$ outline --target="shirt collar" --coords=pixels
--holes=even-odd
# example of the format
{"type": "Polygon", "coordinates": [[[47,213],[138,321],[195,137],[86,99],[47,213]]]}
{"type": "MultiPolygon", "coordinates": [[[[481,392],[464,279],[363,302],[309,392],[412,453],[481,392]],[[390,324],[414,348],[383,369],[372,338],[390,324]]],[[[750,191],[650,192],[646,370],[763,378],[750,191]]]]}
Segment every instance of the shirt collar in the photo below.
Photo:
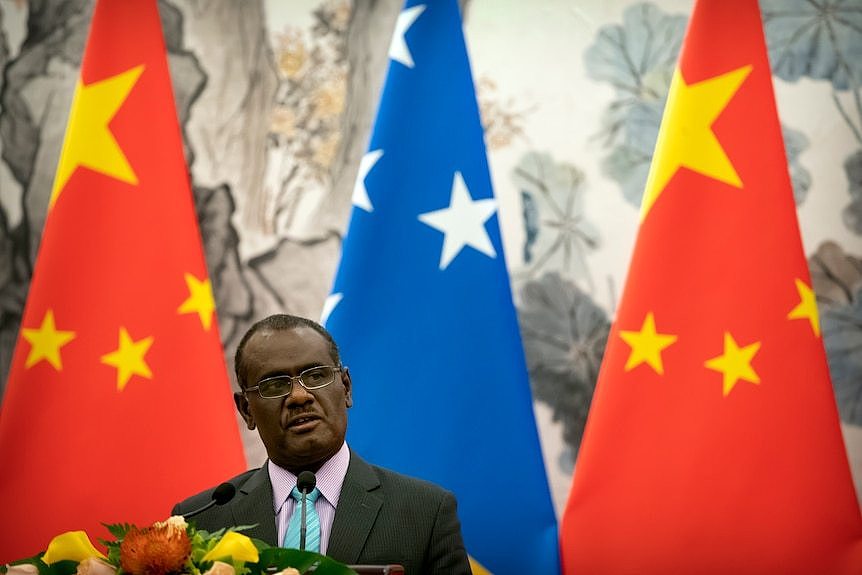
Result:
{"type": "MultiPolygon", "coordinates": [[[[324,498],[336,509],[341,490],[350,460],[350,451],[345,441],[337,453],[323,464],[316,474],[316,486],[324,498]]],[[[269,475],[273,490],[273,499],[274,510],[277,515],[297,484],[297,476],[291,472],[275,464],[270,459],[267,464],[269,475]]]]}

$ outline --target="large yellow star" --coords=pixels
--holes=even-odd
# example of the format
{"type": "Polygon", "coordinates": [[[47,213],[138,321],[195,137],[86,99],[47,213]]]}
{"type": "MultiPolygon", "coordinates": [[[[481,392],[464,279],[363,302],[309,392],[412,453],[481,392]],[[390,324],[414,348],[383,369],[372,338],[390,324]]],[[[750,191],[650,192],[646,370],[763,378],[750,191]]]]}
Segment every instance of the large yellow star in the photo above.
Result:
{"type": "Polygon", "coordinates": [[[681,166],[738,188],[743,184],[712,129],[712,125],[728,104],[752,69],[751,65],[690,85],[685,82],[678,67],[673,77],[652,163],[644,193],[641,214],[642,221],[667,184],[681,166]]]}
{"type": "Polygon", "coordinates": [[[620,331],[620,337],[632,348],[629,357],[624,367],[624,371],[630,371],[642,363],[646,363],[660,375],[664,373],[661,352],[677,341],[678,335],[660,334],[656,332],[654,314],[650,311],[646,316],[641,327],[640,331],[620,331]]]}
{"type": "Polygon", "coordinates": [[[47,361],[58,371],[62,371],[62,361],[59,349],[77,337],[74,331],[58,331],[56,328],[53,310],[48,309],[39,328],[35,329],[29,328],[22,328],[22,337],[32,345],[25,363],[25,368],[29,368],[43,360],[47,361]]]}
{"type": "Polygon", "coordinates": [[[197,313],[205,330],[209,330],[212,322],[215,308],[215,304],[209,278],[202,281],[198,280],[194,275],[187,273],[184,276],[189,292],[189,296],[181,305],[177,310],[179,314],[197,313]]]}
{"type": "Polygon", "coordinates": [[[733,336],[728,332],[724,333],[724,351],[722,355],[706,361],[705,366],[710,369],[723,373],[723,395],[727,396],[740,379],[756,384],[760,384],[760,378],[751,365],[751,361],[760,348],[761,342],[756,342],[740,349],[733,336]]]}
{"type": "Polygon", "coordinates": [[[115,76],[88,85],[78,82],[74,95],[61,154],[49,204],[49,209],[54,205],[64,186],[79,165],[131,184],[137,184],[138,180],[108,125],[126,99],[144,69],[143,64],[115,76]]]}
{"type": "Polygon", "coordinates": [[[154,340],[153,336],[134,342],[125,327],[121,327],[119,331],[119,342],[117,350],[101,357],[101,362],[117,368],[117,387],[121,392],[133,375],[138,375],[148,379],[152,379],[152,373],[144,358],[154,340]]]}
{"type": "Polygon", "coordinates": [[[800,279],[795,279],[796,287],[800,298],[800,302],[787,316],[788,319],[808,319],[812,329],[816,337],[820,337],[819,315],[814,291],[800,279]]]}

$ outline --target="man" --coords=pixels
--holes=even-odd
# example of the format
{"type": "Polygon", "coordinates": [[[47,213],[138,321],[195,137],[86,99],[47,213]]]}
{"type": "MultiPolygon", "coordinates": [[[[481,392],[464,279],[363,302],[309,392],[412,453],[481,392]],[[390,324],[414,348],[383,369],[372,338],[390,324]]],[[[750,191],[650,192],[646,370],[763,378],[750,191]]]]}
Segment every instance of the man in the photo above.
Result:
{"type": "MultiPolygon", "coordinates": [[[[273,315],[254,324],[242,339],[236,351],[235,370],[241,390],[235,394],[235,403],[249,429],[257,429],[270,458],[264,466],[231,479],[237,494],[225,505],[215,506],[191,519],[198,527],[210,531],[231,526],[257,524],[255,528],[244,533],[273,545],[294,546],[298,531],[290,522],[298,520],[300,494],[291,495],[301,471],[316,473],[318,495],[313,505],[319,519],[319,551],[341,562],[351,564],[402,564],[408,574],[428,573],[471,574],[461,534],[454,495],[437,486],[366,463],[346,446],[347,408],[352,406],[352,383],[348,369],[341,365],[338,349],[331,335],[317,323],[297,316],[273,315]]],[[[184,514],[201,507],[212,499],[213,488],[175,505],[173,514],[184,514]]],[[[318,534],[309,529],[308,540],[318,545],[318,534]]]]}

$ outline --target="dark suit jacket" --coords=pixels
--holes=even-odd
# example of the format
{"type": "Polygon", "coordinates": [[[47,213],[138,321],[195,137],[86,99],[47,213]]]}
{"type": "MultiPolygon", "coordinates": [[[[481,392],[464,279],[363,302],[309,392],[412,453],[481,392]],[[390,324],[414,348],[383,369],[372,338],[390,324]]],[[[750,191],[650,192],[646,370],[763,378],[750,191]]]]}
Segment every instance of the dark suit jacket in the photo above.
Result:
{"type": "MultiPolygon", "coordinates": [[[[463,542],[453,494],[431,483],[408,477],[367,463],[351,451],[350,460],[335,515],[326,555],[346,564],[382,564],[397,563],[404,566],[406,574],[471,574],[463,542]]],[[[244,473],[230,480],[237,490],[233,500],[221,506],[216,506],[189,520],[199,528],[210,531],[233,526],[257,524],[254,528],[242,533],[278,546],[271,481],[266,466],[244,473]]],[[[213,489],[209,489],[174,506],[173,515],[179,515],[201,507],[211,500],[213,489]]]]}

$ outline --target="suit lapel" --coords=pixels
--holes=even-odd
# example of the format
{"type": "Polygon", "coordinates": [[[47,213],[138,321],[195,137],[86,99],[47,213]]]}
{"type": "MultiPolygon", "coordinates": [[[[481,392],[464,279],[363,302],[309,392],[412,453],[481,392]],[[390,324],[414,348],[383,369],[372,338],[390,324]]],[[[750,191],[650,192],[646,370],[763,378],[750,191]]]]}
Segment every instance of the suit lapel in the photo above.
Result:
{"type": "Polygon", "coordinates": [[[351,451],[350,461],[340,495],[334,519],[327,551],[327,555],[334,559],[348,564],[357,563],[366,540],[376,519],[383,501],[380,491],[380,483],[372,467],[351,451]]]}
{"type": "Polygon", "coordinates": [[[273,492],[266,463],[258,470],[239,488],[240,496],[232,505],[232,511],[235,525],[256,525],[255,527],[242,533],[248,536],[262,540],[271,545],[279,545],[275,521],[275,514],[273,508],[273,492]]]}

